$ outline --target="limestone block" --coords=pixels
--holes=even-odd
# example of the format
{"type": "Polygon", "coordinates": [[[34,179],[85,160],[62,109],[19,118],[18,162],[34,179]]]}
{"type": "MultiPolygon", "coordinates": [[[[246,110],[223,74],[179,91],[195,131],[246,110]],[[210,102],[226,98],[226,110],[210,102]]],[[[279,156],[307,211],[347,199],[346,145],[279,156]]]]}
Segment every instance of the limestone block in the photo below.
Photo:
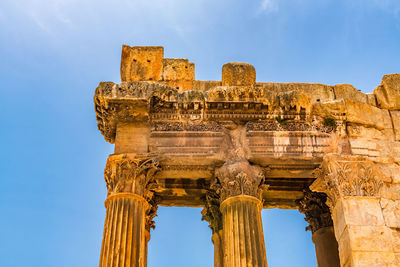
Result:
{"type": "Polygon", "coordinates": [[[400,109],[400,74],[388,74],[383,77],[380,85],[372,92],[376,95],[378,106],[382,108],[393,110],[400,109]]]}
{"type": "Polygon", "coordinates": [[[340,99],[342,100],[328,101],[330,102],[318,103],[313,105],[313,113],[320,116],[325,117],[331,117],[336,118],[337,116],[341,116],[346,115],[346,121],[352,123],[360,124],[374,127],[380,130],[392,128],[392,124],[390,116],[387,110],[380,109],[371,105],[365,103],[357,102],[351,100],[347,100],[340,99]]]}
{"type": "Polygon", "coordinates": [[[392,240],[391,231],[388,227],[384,226],[359,226],[349,225],[346,229],[342,236],[348,234],[351,241],[351,249],[358,251],[383,251],[392,251],[392,240]]]}
{"type": "Polygon", "coordinates": [[[367,96],[367,103],[373,106],[377,106],[376,96],[374,94],[370,93],[365,95],[367,96]]]}
{"type": "Polygon", "coordinates": [[[252,65],[245,63],[225,63],[222,68],[222,86],[254,86],[256,79],[256,73],[255,69],[252,65]]]}
{"type": "Polygon", "coordinates": [[[375,107],[368,104],[356,102],[349,100],[346,103],[346,113],[347,121],[367,125],[374,126],[379,129],[383,129],[392,128],[392,124],[391,121],[390,116],[387,110],[383,110],[375,107]]]}
{"type": "Polygon", "coordinates": [[[340,238],[347,225],[372,226],[384,226],[384,221],[381,206],[379,202],[379,198],[373,197],[346,197],[339,200],[336,204],[332,213],[332,218],[334,223],[334,227],[335,233],[336,238],[340,238]]]}
{"type": "Polygon", "coordinates": [[[162,75],[162,79],[165,80],[194,80],[195,78],[195,64],[188,61],[188,59],[180,59],[168,58],[164,58],[162,61],[163,66],[162,75]]]}
{"type": "Polygon", "coordinates": [[[386,226],[394,228],[400,228],[400,200],[391,200],[383,198],[381,200],[382,211],[386,226]]]}
{"type": "Polygon", "coordinates": [[[141,154],[149,152],[149,144],[150,128],[145,125],[141,125],[137,123],[119,123],[117,126],[115,144],[115,154],[128,153],[132,153],[141,154]]]}
{"type": "Polygon", "coordinates": [[[382,140],[386,138],[383,132],[377,129],[368,127],[364,127],[363,125],[352,124],[348,124],[350,125],[347,125],[347,133],[349,137],[358,138],[355,140],[362,138],[370,140],[376,139],[378,140],[382,140]]]}
{"type": "Polygon", "coordinates": [[[393,228],[391,229],[392,237],[392,241],[393,251],[396,253],[400,253],[400,228],[393,228]]]}
{"type": "Polygon", "coordinates": [[[356,88],[349,84],[341,84],[333,86],[336,98],[337,99],[347,99],[355,101],[364,103],[368,103],[367,95],[356,89],[356,88]]]}
{"type": "Polygon", "coordinates": [[[380,193],[381,197],[386,198],[392,200],[400,200],[400,184],[396,184],[386,183],[381,187],[380,193]]]}
{"type": "Polygon", "coordinates": [[[400,111],[390,111],[392,121],[395,135],[395,139],[396,141],[400,141],[400,111]]]}
{"type": "Polygon", "coordinates": [[[121,81],[157,81],[161,80],[162,66],[162,61],[164,52],[163,47],[139,47],[141,46],[131,47],[124,44],[122,49],[121,64],[121,81]]]}
{"type": "Polygon", "coordinates": [[[400,253],[395,253],[394,256],[395,254],[395,259],[393,267],[400,267],[400,253]]]}
{"type": "Polygon", "coordinates": [[[394,267],[395,261],[395,256],[393,252],[377,252],[369,251],[371,252],[361,251],[354,251],[356,252],[352,252],[352,260],[351,265],[347,265],[343,264],[342,266],[361,267],[394,267]]]}
{"type": "Polygon", "coordinates": [[[193,90],[195,90],[199,91],[204,92],[211,89],[212,88],[223,85],[222,84],[221,81],[206,81],[197,80],[193,81],[193,90]]]}

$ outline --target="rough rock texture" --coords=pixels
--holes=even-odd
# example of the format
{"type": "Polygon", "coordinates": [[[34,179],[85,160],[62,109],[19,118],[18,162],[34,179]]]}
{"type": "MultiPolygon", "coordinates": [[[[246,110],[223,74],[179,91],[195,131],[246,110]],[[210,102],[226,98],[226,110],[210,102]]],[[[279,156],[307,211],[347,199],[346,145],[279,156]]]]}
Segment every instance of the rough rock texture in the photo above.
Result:
{"type": "Polygon", "coordinates": [[[101,82],[96,89],[94,99],[98,128],[108,142],[115,143],[115,149],[107,164],[105,175],[108,192],[107,210],[101,260],[102,266],[126,266],[129,257],[132,266],[144,266],[147,253],[147,245],[158,205],[204,207],[203,218],[208,221],[213,232],[212,240],[215,246],[215,266],[266,266],[266,260],[262,234],[260,214],[261,203],[264,208],[299,208],[306,214],[314,233],[329,227],[329,223],[333,222],[333,230],[324,232],[314,239],[321,267],[324,261],[321,255],[329,255],[336,259],[339,252],[341,266],[400,266],[400,74],[386,75],[373,94],[364,94],[349,84],[329,85],[313,83],[278,83],[256,82],[256,71],[252,65],[244,63],[230,63],[223,65],[221,81],[195,81],[195,66],[186,59],[163,59],[163,47],[135,47],[123,46],[121,60],[121,83],[101,82]],[[311,185],[311,190],[325,193],[322,201],[299,201],[307,199],[306,189],[311,185]],[[122,241],[131,238],[144,235],[132,243],[132,247],[141,251],[130,257],[122,241]],[[112,229],[133,224],[133,231],[115,233],[112,229]],[[338,243],[338,252],[328,240],[333,232],[338,243]],[[249,237],[248,231],[255,233],[249,237]]]}
{"type": "Polygon", "coordinates": [[[389,74],[384,76],[381,83],[374,91],[374,93],[376,96],[379,107],[391,110],[400,110],[400,74],[389,74]]]}

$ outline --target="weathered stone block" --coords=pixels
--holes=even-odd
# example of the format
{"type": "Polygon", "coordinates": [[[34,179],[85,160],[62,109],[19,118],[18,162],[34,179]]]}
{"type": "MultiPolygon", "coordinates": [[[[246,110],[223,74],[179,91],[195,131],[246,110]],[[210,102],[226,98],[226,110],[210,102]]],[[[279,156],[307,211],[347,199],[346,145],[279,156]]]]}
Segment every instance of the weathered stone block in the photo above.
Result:
{"type": "Polygon", "coordinates": [[[380,202],[381,203],[382,211],[386,226],[394,228],[400,228],[400,200],[391,200],[384,198],[382,198],[380,202]]]}
{"type": "Polygon", "coordinates": [[[372,226],[384,226],[384,221],[381,207],[379,202],[379,198],[373,197],[346,197],[338,201],[332,213],[332,217],[334,224],[335,234],[336,238],[340,238],[347,225],[372,226]]]}
{"type": "Polygon", "coordinates": [[[393,252],[372,252],[356,251],[352,253],[352,261],[351,265],[344,265],[342,266],[361,267],[393,267],[395,263],[395,256],[393,252]]]}
{"type": "Polygon", "coordinates": [[[337,99],[349,99],[355,101],[364,103],[368,103],[367,95],[358,90],[353,86],[349,84],[341,84],[333,86],[336,98],[337,99]]]}
{"type": "Polygon", "coordinates": [[[194,80],[195,78],[195,64],[188,61],[188,59],[180,59],[168,58],[164,58],[162,61],[163,64],[162,79],[166,81],[171,80],[194,80]]]}
{"type": "Polygon", "coordinates": [[[373,106],[368,104],[346,99],[347,100],[339,100],[322,103],[318,103],[313,105],[313,113],[325,117],[334,117],[346,115],[346,120],[347,122],[359,124],[371,127],[371,126],[381,130],[389,128],[392,128],[392,124],[390,116],[388,111],[373,106]]]}
{"type": "Polygon", "coordinates": [[[394,129],[395,135],[395,139],[396,141],[400,141],[400,111],[396,111],[392,110],[393,111],[390,111],[392,121],[394,129]]]}
{"type": "Polygon", "coordinates": [[[255,69],[252,65],[245,63],[228,63],[223,65],[222,70],[222,86],[254,86],[256,79],[256,73],[255,69]]]}
{"type": "Polygon", "coordinates": [[[400,109],[400,74],[390,74],[383,76],[381,84],[373,91],[376,96],[379,107],[392,110],[400,109]]]}
{"type": "Polygon", "coordinates": [[[389,228],[385,226],[366,226],[352,225],[348,225],[340,238],[343,242],[339,241],[341,245],[345,241],[350,241],[351,251],[383,251],[392,251],[392,239],[391,232],[389,228]]]}
{"type": "Polygon", "coordinates": [[[121,81],[157,81],[161,80],[162,66],[162,61],[164,52],[163,47],[142,47],[140,46],[132,47],[124,45],[122,49],[121,62],[121,81]]]}
{"type": "Polygon", "coordinates": [[[129,123],[120,123],[117,127],[115,145],[115,154],[128,153],[132,153],[141,154],[149,152],[149,145],[148,147],[149,142],[148,138],[149,138],[150,129],[148,126],[144,125],[129,123]]]}
{"type": "Polygon", "coordinates": [[[393,228],[391,229],[392,237],[392,241],[393,251],[396,253],[400,253],[400,228],[393,228]]]}

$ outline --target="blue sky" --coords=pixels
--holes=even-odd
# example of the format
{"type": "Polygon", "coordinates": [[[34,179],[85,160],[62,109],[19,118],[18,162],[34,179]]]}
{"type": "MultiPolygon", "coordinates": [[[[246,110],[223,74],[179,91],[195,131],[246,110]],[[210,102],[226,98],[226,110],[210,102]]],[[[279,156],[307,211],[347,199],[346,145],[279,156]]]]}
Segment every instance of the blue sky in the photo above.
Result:
{"type": "MultiPolygon", "coordinates": [[[[15,266],[97,266],[99,257],[105,211],[103,204],[106,194],[103,172],[107,156],[113,152],[113,146],[106,143],[96,127],[93,100],[94,90],[100,81],[120,81],[119,70],[121,45],[161,45],[165,47],[165,57],[186,57],[196,64],[196,78],[203,80],[220,80],[222,64],[237,61],[252,63],[256,68],[258,81],[287,82],[350,83],[364,92],[371,92],[380,82],[383,74],[400,72],[400,2],[396,0],[260,0],[249,1],[221,0],[139,0],[1,0],[0,5],[0,119],[1,127],[0,210],[0,266],[10,267],[15,266]]],[[[160,208],[156,227],[149,245],[149,267],[179,267],[212,266],[212,254],[211,233],[206,223],[201,221],[200,208],[160,208]]],[[[296,211],[263,210],[263,219],[269,267],[305,267],[316,266],[315,255],[310,233],[304,231],[305,223],[301,214],[296,211]]]]}

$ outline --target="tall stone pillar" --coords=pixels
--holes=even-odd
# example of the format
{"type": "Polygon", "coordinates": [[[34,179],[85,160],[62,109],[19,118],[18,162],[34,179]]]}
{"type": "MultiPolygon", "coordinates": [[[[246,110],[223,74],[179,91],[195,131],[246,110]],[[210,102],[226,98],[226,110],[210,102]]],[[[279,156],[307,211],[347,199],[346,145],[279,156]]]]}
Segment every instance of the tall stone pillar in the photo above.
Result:
{"type": "Polygon", "coordinates": [[[147,245],[150,235],[150,229],[153,225],[152,219],[155,215],[156,207],[151,205],[154,197],[151,190],[156,186],[154,180],[154,174],[158,168],[158,163],[155,159],[147,158],[140,158],[131,154],[124,154],[122,155],[111,155],[108,159],[105,171],[105,176],[108,192],[108,196],[105,202],[106,210],[106,215],[100,259],[99,267],[114,267],[119,266],[123,267],[127,266],[144,267],[147,265],[147,245]]]}
{"type": "Polygon", "coordinates": [[[399,266],[396,262],[394,250],[392,244],[391,229],[385,225],[380,200],[380,189],[383,183],[385,177],[374,163],[364,158],[352,156],[326,155],[324,159],[321,168],[316,171],[316,180],[310,187],[311,190],[326,193],[328,197],[327,203],[331,211],[334,227],[334,232],[338,242],[340,261],[342,267],[399,266]]]}
{"type": "Polygon", "coordinates": [[[313,192],[309,190],[304,190],[304,198],[298,201],[299,207],[299,211],[305,215],[305,220],[310,224],[306,229],[312,231],[312,240],[315,245],[316,255],[318,267],[339,267],[340,265],[338,246],[334,233],[333,227],[333,223],[329,209],[329,208],[326,204],[326,200],[327,196],[323,193],[313,192]]]}
{"type": "Polygon", "coordinates": [[[216,171],[217,182],[214,186],[217,192],[220,196],[220,209],[222,216],[223,238],[223,266],[228,267],[245,267],[249,266],[266,267],[267,263],[263,232],[261,216],[262,205],[261,196],[262,190],[268,187],[262,184],[264,179],[263,171],[258,166],[251,166],[246,160],[234,162],[228,162],[216,171]]]}

